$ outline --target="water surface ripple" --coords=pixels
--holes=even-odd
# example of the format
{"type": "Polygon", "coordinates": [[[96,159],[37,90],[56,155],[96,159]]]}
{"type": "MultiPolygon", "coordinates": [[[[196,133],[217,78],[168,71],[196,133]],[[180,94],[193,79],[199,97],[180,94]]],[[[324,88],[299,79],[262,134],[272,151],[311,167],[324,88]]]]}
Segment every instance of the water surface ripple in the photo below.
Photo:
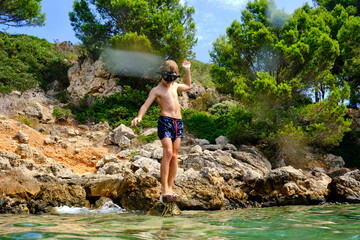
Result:
{"type": "Polygon", "coordinates": [[[166,218],[156,217],[126,212],[106,213],[90,212],[83,211],[79,214],[39,215],[0,215],[0,239],[98,239],[221,239],[339,239],[360,240],[360,205],[327,205],[323,206],[293,206],[253,209],[242,209],[227,211],[184,211],[181,216],[166,218]]]}

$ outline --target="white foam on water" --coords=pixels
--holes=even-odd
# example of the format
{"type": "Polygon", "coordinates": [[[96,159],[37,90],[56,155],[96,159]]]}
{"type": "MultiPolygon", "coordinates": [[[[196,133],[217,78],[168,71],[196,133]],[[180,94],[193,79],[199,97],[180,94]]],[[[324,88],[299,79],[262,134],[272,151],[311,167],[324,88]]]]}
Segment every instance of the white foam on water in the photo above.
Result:
{"type": "Polygon", "coordinates": [[[114,214],[123,213],[127,211],[110,201],[104,204],[101,208],[97,209],[91,209],[84,207],[71,207],[67,206],[55,207],[57,213],[64,214],[77,214],[82,215],[109,214],[114,214]]]}

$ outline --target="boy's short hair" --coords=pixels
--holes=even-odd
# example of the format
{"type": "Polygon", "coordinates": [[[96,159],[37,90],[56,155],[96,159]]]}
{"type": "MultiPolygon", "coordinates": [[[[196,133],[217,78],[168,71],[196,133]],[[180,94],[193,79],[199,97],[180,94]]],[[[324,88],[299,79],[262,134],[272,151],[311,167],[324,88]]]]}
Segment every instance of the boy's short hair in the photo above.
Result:
{"type": "Polygon", "coordinates": [[[174,72],[179,75],[179,70],[178,66],[176,62],[172,60],[167,60],[165,61],[161,64],[160,69],[162,71],[170,72],[174,72]]]}

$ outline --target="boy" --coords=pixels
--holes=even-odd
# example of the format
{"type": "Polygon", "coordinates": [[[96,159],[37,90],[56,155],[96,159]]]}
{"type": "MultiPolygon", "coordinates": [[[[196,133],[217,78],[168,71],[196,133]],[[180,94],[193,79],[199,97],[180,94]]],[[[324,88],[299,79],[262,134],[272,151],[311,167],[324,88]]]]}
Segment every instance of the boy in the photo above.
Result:
{"type": "Polygon", "coordinates": [[[191,63],[188,61],[183,61],[182,65],[185,70],[185,84],[180,84],[173,82],[180,76],[178,66],[173,60],[167,60],[160,65],[161,82],[151,90],[147,99],[140,109],[137,117],[133,119],[131,126],[135,126],[141,121],[147,110],[150,107],[154,100],[159,104],[161,111],[158,123],[158,135],[161,141],[163,149],[163,155],[160,168],[161,184],[161,201],[173,202],[180,201],[180,197],[173,192],[173,185],[177,170],[177,157],[183,131],[183,122],[181,116],[180,107],[177,91],[189,91],[191,88],[191,76],[190,69],[191,63]]]}

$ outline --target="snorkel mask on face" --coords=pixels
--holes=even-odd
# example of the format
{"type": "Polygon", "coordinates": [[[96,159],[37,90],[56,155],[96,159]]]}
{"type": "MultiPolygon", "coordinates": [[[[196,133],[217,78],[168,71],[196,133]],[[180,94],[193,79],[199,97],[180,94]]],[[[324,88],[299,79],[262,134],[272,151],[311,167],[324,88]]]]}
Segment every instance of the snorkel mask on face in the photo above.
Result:
{"type": "Polygon", "coordinates": [[[166,82],[170,82],[169,83],[174,81],[181,76],[179,75],[178,75],[174,72],[166,72],[162,71],[164,72],[158,72],[166,82]]]}

